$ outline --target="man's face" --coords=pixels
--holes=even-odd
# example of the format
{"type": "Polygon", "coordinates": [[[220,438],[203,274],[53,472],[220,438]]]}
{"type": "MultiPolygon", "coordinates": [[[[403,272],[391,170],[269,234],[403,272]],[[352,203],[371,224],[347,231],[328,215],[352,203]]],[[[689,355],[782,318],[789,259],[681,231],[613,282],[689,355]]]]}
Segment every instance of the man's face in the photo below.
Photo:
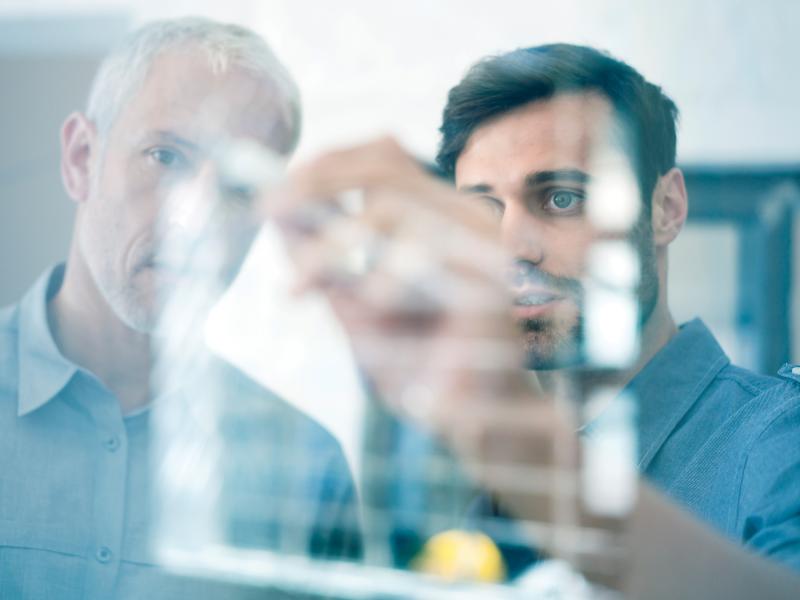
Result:
{"type": "MultiPolygon", "coordinates": [[[[604,97],[593,93],[558,94],[550,99],[530,103],[488,121],[473,132],[455,164],[456,185],[460,190],[473,194],[492,208],[500,220],[502,241],[515,260],[510,276],[514,305],[511,312],[522,328],[525,349],[532,368],[552,368],[577,361],[582,331],[583,280],[587,269],[587,254],[592,244],[607,234],[601,232],[587,215],[586,206],[591,184],[604,166],[597,154],[608,148],[614,122],[612,106],[604,97]]],[[[621,235],[634,240],[643,263],[640,299],[642,312],[649,313],[654,305],[658,287],[649,228],[640,225],[633,234],[621,235]]]]}
{"type": "MultiPolygon", "coordinates": [[[[188,46],[165,52],[156,59],[143,85],[125,105],[108,133],[92,163],[92,181],[88,199],[78,210],[78,230],[80,251],[100,292],[119,318],[135,330],[149,333],[156,324],[158,299],[176,276],[174,269],[159,258],[159,248],[164,235],[180,234],[182,215],[164,217],[162,212],[171,193],[181,184],[202,180],[214,171],[209,156],[220,144],[235,138],[250,138],[268,146],[277,113],[275,92],[268,83],[233,65],[225,73],[213,73],[204,49],[188,46]]],[[[200,212],[201,206],[180,206],[180,212],[200,212]]],[[[240,221],[237,225],[240,232],[244,229],[240,221]]]]}

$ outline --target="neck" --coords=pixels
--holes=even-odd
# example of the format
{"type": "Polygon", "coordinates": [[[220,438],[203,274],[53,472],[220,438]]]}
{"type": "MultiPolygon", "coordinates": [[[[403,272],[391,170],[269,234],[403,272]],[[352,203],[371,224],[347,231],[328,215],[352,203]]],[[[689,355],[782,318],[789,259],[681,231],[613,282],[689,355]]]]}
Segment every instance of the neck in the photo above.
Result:
{"type": "Polygon", "coordinates": [[[152,361],[149,335],[133,330],[120,320],[102,296],[85,263],[73,244],[61,288],[48,304],[48,319],[56,344],[67,359],[91,373],[105,385],[118,399],[123,415],[144,406],[149,402],[149,384],[152,361]]]}

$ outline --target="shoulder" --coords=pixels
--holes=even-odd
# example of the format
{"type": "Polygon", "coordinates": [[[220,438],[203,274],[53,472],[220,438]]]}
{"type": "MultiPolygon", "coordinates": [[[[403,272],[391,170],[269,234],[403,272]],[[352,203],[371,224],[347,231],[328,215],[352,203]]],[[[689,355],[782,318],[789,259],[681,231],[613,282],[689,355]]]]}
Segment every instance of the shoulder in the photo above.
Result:
{"type": "Polygon", "coordinates": [[[699,398],[692,410],[692,422],[696,424],[696,431],[705,448],[715,448],[729,455],[733,453],[744,458],[749,448],[776,417],[791,410],[798,403],[797,394],[793,389],[794,385],[784,381],[778,376],[758,374],[743,368],[728,363],[717,372],[700,394],[699,398]]]}
{"type": "Polygon", "coordinates": [[[741,432],[746,431],[750,439],[754,439],[772,421],[781,414],[793,411],[798,406],[800,382],[788,380],[782,376],[783,369],[776,375],[759,374],[737,366],[729,364],[720,370],[704,394],[707,398],[703,401],[711,411],[724,412],[727,427],[731,427],[741,432]]]}
{"type": "Polygon", "coordinates": [[[797,374],[792,373],[792,369],[797,369],[797,365],[785,365],[779,372],[780,382],[757,398],[759,413],[756,434],[747,449],[740,498],[738,520],[743,536],[751,546],[796,565],[800,551],[797,546],[797,536],[800,525],[800,429],[800,368],[797,374]]]}
{"type": "MultiPolygon", "coordinates": [[[[753,399],[754,406],[752,412],[758,423],[758,440],[762,441],[770,437],[778,435],[791,437],[796,448],[800,448],[800,366],[787,364],[779,372],[775,384],[764,390],[753,399]]],[[[795,452],[790,452],[791,457],[800,456],[795,452]]]]}
{"type": "Polygon", "coordinates": [[[749,443],[745,449],[746,463],[745,474],[748,484],[742,492],[746,496],[748,489],[755,493],[776,493],[782,496],[789,493],[795,496],[800,504],[800,419],[800,369],[795,365],[785,365],[779,372],[777,383],[755,397],[751,403],[747,415],[751,423],[751,434],[749,443]]]}
{"type": "Polygon", "coordinates": [[[716,383],[730,387],[735,387],[743,393],[749,396],[754,397],[759,395],[780,384],[781,380],[777,376],[760,374],[732,364],[729,364],[720,371],[715,379],[716,383]]]}
{"type": "Polygon", "coordinates": [[[760,375],[738,367],[727,367],[719,374],[715,391],[715,410],[724,412],[724,425],[720,431],[721,437],[728,439],[726,445],[741,458],[745,467],[745,474],[754,473],[760,478],[778,473],[780,465],[800,464],[800,456],[796,449],[800,447],[800,376],[792,374],[792,365],[786,365],[774,376],[760,375]]]}
{"type": "Polygon", "coordinates": [[[746,406],[745,415],[754,422],[760,437],[773,428],[780,427],[781,423],[790,422],[796,426],[800,425],[797,420],[800,416],[800,369],[796,365],[786,364],[778,372],[776,376],[757,375],[736,367],[733,376],[737,378],[737,384],[748,389],[752,397],[746,406]]]}
{"type": "MultiPolygon", "coordinates": [[[[799,463],[796,448],[800,447],[800,382],[786,378],[784,368],[775,376],[757,374],[739,367],[729,365],[721,369],[703,394],[695,409],[693,420],[696,424],[694,431],[699,444],[693,463],[704,472],[714,463],[716,471],[715,478],[730,483],[755,478],[764,480],[779,472],[782,465],[788,466],[792,463],[799,463]]],[[[745,486],[753,489],[752,481],[745,486]]]]}

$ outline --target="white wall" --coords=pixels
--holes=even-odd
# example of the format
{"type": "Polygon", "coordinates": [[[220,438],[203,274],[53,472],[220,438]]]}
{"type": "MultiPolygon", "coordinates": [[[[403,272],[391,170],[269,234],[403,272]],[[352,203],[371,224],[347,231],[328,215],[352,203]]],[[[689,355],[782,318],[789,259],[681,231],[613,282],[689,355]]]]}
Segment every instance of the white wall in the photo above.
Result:
{"type": "Polygon", "coordinates": [[[56,18],[21,19],[17,18],[0,19],[0,81],[4,82],[0,100],[0,130],[4,134],[0,143],[0,306],[16,300],[41,271],[66,255],[74,210],[62,187],[59,172],[59,132],[62,121],[69,112],[82,108],[93,73],[101,57],[112,42],[126,27],[125,18],[95,15],[75,18],[67,15],[56,18]]]}
{"type": "MultiPolygon", "coordinates": [[[[422,155],[432,156],[436,143],[436,130],[447,89],[459,79],[468,65],[483,55],[522,46],[562,40],[597,45],[628,61],[673,96],[682,110],[679,154],[682,162],[800,163],[800,122],[795,104],[800,92],[795,62],[800,53],[800,3],[784,0],[759,2],[702,0],[562,0],[554,3],[531,0],[407,0],[401,3],[370,0],[343,0],[329,3],[312,0],[183,0],[167,3],[154,0],[6,0],[0,7],[0,67],[3,80],[17,82],[0,97],[0,123],[7,134],[5,144],[0,144],[0,282],[0,304],[17,296],[41,268],[65,253],[71,212],[57,177],[57,128],[64,113],[82,103],[92,64],[122,28],[90,25],[99,15],[118,14],[117,23],[193,13],[241,22],[257,29],[268,38],[300,82],[304,96],[305,130],[299,153],[301,158],[331,146],[392,131],[422,155]],[[36,15],[68,20],[32,37],[24,26],[6,20],[36,15]],[[7,61],[10,55],[42,55],[48,46],[50,63],[7,61]]],[[[684,282],[698,281],[696,271],[711,272],[716,265],[699,263],[699,244],[714,247],[713,239],[692,238],[690,233],[676,249],[673,262],[676,302],[685,296],[684,282]]],[[[725,311],[709,296],[703,312],[717,317],[725,311]]]]}
{"type": "Polygon", "coordinates": [[[800,78],[796,74],[796,57],[800,55],[800,4],[791,0],[744,1],[740,0],[569,0],[549,1],[527,0],[406,0],[402,2],[355,0],[324,2],[317,0],[179,0],[167,3],[156,0],[5,0],[0,7],[0,16],[26,14],[92,14],[114,10],[128,13],[134,21],[193,13],[241,22],[260,31],[272,42],[304,89],[307,128],[300,154],[318,151],[324,145],[367,136],[386,130],[395,131],[420,152],[431,153],[435,146],[435,132],[446,91],[480,55],[557,40],[585,43],[607,49],[659,83],[676,99],[683,113],[679,152],[684,161],[797,162],[800,151],[795,101],[800,95],[800,78]]]}

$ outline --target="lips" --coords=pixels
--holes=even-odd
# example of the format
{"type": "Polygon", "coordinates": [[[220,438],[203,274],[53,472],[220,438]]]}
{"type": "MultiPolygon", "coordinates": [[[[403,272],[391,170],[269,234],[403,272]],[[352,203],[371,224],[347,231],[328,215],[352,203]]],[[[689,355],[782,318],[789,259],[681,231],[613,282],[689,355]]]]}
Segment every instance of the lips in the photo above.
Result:
{"type": "Polygon", "coordinates": [[[565,299],[565,295],[548,288],[533,288],[529,287],[523,291],[516,291],[514,298],[512,309],[512,314],[515,319],[523,321],[535,319],[543,317],[557,306],[561,302],[565,299]]]}
{"type": "Polygon", "coordinates": [[[150,259],[142,263],[139,269],[150,269],[162,271],[166,271],[173,270],[170,265],[162,261],[150,259]]]}
{"type": "Polygon", "coordinates": [[[563,295],[553,291],[547,290],[538,290],[536,291],[531,291],[521,294],[517,294],[514,300],[515,306],[526,307],[530,307],[541,306],[563,299],[563,295]]]}
{"type": "Polygon", "coordinates": [[[182,276],[182,272],[174,266],[165,261],[157,259],[149,259],[142,262],[137,269],[137,273],[150,273],[163,283],[173,282],[182,276]]]}

